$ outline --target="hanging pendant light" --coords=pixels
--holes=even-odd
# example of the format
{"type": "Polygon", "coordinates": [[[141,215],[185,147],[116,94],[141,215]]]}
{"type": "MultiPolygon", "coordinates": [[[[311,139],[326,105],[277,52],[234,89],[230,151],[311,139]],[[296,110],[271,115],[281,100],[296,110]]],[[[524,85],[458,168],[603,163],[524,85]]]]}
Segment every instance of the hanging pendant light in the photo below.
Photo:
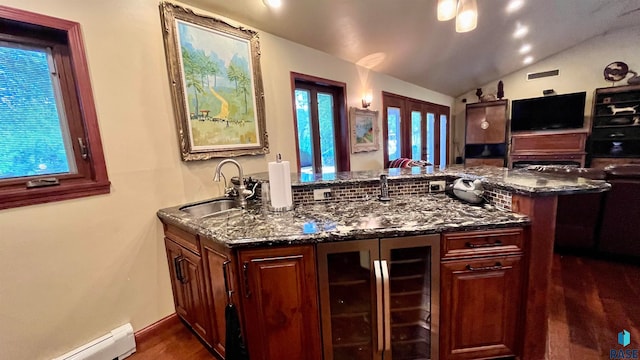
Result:
{"type": "Polygon", "coordinates": [[[453,19],[456,15],[456,5],[457,0],[438,0],[437,7],[437,19],[440,21],[447,21],[453,19]]]}
{"type": "Polygon", "coordinates": [[[477,0],[459,0],[457,5],[456,24],[456,32],[461,33],[471,31],[477,27],[477,17],[478,19],[477,0]]]}

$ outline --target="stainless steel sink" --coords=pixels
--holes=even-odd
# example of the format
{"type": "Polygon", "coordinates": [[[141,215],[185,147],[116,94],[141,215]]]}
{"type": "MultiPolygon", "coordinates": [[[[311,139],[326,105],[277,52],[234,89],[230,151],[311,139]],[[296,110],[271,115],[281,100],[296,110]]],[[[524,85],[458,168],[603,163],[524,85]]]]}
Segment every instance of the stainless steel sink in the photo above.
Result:
{"type": "Polygon", "coordinates": [[[186,212],[195,217],[201,218],[233,215],[242,213],[242,208],[237,204],[235,200],[227,198],[216,198],[207,201],[188,205],[179,208],[179,210],[186,212]]]}

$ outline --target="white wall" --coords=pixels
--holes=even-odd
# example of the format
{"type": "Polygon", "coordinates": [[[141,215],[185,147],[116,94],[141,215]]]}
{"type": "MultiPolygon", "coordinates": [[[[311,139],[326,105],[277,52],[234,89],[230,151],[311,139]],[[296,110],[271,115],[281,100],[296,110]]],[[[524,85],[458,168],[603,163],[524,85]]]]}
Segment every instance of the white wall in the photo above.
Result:
{"type": "MultiPolygon", "coordinates": [[[[593,95],[596,88],[608,87],[613,84],[604,80],[603,71],[606,66],[615,61],[622,61],[628,64],[631,69],[640,72],[640,49],[637,45],[640,38],[640,26],[623,29],[593,38],[569,49],[502,78],[481,86],[484,94],[496,94],[498,81],[502,79],[504,86],[505,98],[511,100],[543,96],[542,91],[546,89],[554,89],[557,94],[563,94],[586,91],[587,95],[585,111],[585,127],[590,129],[593,95]],[[559,69],[559,76],[543,78],[530,81],[526,80],[526,74],[545,71],[559,69]]],[[[456,99],[454,112],[456,125],[455,142],[462,145],[458,147],[464,151],[465,105],[461,99],[466,98],[469,103],[477,103],[476,89],[469,89],[469,92],[456,99]]],[[[627,85],[626,80],[614,85],[627,85]]]]}
{"type": "MultiPolygon", "coordinates": [[[[221,194],[220,187],[210,180],[217,160],[184,163],[180,160],[166,67],[157,0],[3,0],[4,5],[79,22],[82,27],[109,176],[112,183],[111,194],[0,211],[0,355],[0,359],[50,359],[89,341],[128,321],[138,330],[174,312],[160,223],[155,214],[158,209],[221,194]]],[[[358,106],[362,91],[368,87],[374,92],[373,109],[381,109],[380,90],[450,106],[454,103],[451,97],[372,72],[358,70],[355,65],[260,31],[267,124],[271,153],[266,156],[240,157],[246,173],[265,171],[267,163],[280,151],[285,159],[295,160],[295,149],[290,82],[290,71],[317,76],[347,83],[349,106],[358,106]]],[[[353,170],[382,168],[382,151],[352,155],[351,162],[353,170]]]]}

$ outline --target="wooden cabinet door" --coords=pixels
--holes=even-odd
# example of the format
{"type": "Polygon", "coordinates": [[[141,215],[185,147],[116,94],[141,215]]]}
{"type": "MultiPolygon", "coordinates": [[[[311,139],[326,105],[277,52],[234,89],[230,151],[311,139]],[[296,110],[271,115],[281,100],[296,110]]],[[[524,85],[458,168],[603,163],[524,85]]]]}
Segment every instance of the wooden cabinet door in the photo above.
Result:
{"type": "Polygon", "coordinates": [[[493,257],[478,259],[443,262],[441,270],[442,308],[441,313],[441,360],[450,359],[472,359],[489,358],[516,355],[516,338],[518,318],[521,296],[521,256],[511,256],[507,257],[493,257]]]}
{"type": "Polygon", "coordinates": [[[242,279],[243,311],[245,316],[246,342],[252,360],[274,360],[291,359],[320,360],[321,356],[316,264],[313,245],[249,250],[240,250],[239,257],[242,279]]]}
{"type": "MultiPolygon", "coordinates": [[[[227,265],[228,272],[231,273],[230,264],[228,264],[229,258],[227,255],[205,246],[203,247],[203,255],[206,259],[207,268],[205,272],[210,286],[210,291],[209,308],[211,323],[211,331],[212,347],[223,359],[225,355],[226,333],[226,328],[225,309],[229,299],[228,291],[232,289],[226,287],[230,284],[225,285],[225,276],[231,279],[231,274],[226,274],[224,269],[227,265]]],[[[236,307],[238,303],[234,301],[236,307]]]]}
{"type": "Polygon", "coordinates": [[[207,309],[207,304],[205,292],[205,285],[202,266],[202,261],[200,256],[194,254],[187,250],[183,250],[182,255],[184,259],[183,263],[182,274],[184,278],[182,283],[187,302],[187,309],[193,330],[206,342],[210,344],[211,342],[209,327],[209,317],[207,309]]]}
{"type": "Polygon", "coordinates": [[[210,343],[209,320],[208,316],[205,292],[205,286],[202,267],[202,262],[200,257],[165,237],[165,243],[169,265],[176,313],[188,323],[192,328],[205,342],[210,343]]]}
{"type": "Polygon", "coordinates": [[[189,316],[187,301],[187,299],[183,289],[181,281],[182,277],[181,273],[182,251],[182,247],[165,237],[165,244],[170,273],[171,282],[174,299],[174,304],[176,309],[176,313],[182,318],[189,323],[191,322],[189,316]]]}
{"type": "Polygon", "coordinates": [[[504,143],[506,140],[506,127],[507,121],[506,112],[507,100],[502,100],[486,103],[468,104],[466,108],[466,144],[487,144],[504,143]]]}

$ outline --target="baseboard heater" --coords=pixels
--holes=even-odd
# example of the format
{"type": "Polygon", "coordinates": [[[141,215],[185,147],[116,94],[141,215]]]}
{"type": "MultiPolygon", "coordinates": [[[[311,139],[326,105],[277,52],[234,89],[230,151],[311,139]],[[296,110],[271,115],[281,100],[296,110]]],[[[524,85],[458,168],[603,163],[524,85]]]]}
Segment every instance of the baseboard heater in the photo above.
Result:
{"type": "Polygon", "coordinates": [[[52,360],[120,360],[129,356],[136,351],[136,347],[133,329],[130,323],[124,325],[112,330],[110,333],[103,336],[73,350],[52,360]]]}

